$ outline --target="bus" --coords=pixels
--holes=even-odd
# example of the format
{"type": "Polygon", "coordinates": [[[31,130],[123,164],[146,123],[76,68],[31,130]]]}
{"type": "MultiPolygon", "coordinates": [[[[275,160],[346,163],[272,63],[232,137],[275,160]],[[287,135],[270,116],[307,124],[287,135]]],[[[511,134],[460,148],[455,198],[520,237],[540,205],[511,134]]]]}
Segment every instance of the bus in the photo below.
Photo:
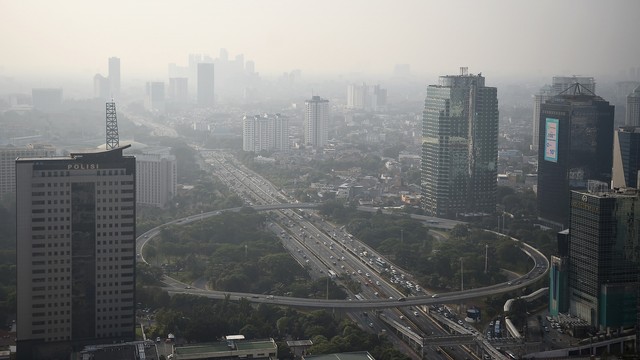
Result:
{"type": "Polygon", "coordinates": [[[387,263],[379,257],[375,260],[376,265],[380,266],[381,268],[385,268],[387,267],[387,263]]]}
{"type": "Polygon", "coordinates": [[[329,277],[332,279],[336,279],[337,275],[335,271],[331,270],[328,270],[329,277]]]}
{"type": "Polygon", "coordinates": [[[494,336],[496,337],[500,337],[501,333],[500,321],[499,319],[495,321],[494,336]]]}

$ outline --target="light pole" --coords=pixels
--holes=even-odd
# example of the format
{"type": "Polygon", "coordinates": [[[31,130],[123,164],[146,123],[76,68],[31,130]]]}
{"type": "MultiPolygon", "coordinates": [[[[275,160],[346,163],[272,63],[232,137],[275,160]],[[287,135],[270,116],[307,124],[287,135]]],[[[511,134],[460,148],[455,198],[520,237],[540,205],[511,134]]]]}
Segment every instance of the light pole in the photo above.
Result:
{"type": "Polygon", "coordinates": [[[484,271],[486,275],[488,272],[488,244],[485,244],[485,267],[484,271]]]}
{"type": "Polygon", "coordinates": [[[461,279],[461,291],[464,291],[464,282],[463,265],[463,258],[460,258],[460,263],[461,271],[460,269],[461,279]]]}

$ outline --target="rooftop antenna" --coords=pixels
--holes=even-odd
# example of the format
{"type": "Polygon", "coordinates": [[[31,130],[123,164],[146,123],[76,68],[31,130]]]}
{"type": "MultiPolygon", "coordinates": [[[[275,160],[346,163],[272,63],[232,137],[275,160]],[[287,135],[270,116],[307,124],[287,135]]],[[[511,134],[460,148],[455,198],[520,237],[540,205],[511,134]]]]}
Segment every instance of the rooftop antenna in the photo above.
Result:
{"type": "Polygon", "coordinates": [[[106,149],[109,150],[114,149],[119,147],[119,137],[117,124],[116,107],[113,97],[111,101],[106,103],[106,149]]]}

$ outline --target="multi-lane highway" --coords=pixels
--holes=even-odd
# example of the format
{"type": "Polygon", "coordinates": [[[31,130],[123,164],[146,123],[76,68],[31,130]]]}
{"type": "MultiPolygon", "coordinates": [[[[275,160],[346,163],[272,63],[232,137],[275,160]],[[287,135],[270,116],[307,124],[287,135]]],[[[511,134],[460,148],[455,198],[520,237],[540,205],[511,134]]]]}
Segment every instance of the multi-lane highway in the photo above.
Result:
{"type": "MultiPolygon", "coordinates": [[[[204,157],[217,176],[242,198],[245,204],[257,210],[268,211],[270,222],[267,227],[279,236],[284,246],[301,265],[307,268],[312,279],[328,277],[350,289],[348,300],[324,300],[265,295],[219,292],[193,288],[189,285],[167,277],[165,281],[170,293],[186,293],[214,298],[221,298],[228,296],[232,299],[246,298],[250,301],[309,308],[328,308],[352,310],[353,318],[364,326],[379,332],[392,328],[401,338],[410,339],[415,333],[415,339],[441,334],[446,331],[424,311],[429,305],[459,303],[470,299],[503,293],[530,285],[543,276],[548,267],[548,261],[540,252],[523,243],[522,248],[535,263],[529,273],[509,282],[465,291],[436,294],[428,294],[414,281],[409,273],[395,266],[350,234],[319,217],[313,209],[316,204],[299,204],[292,198],[261,177],[242,166],[230,155],[220,152],[211,152],[204,157]]],[[[449,354],[440,352],[438,345],[426,349],[416,345],[431,358],[463,358],[471,355],[460,350],[445,349],[449,354]]],[[[139,237],[137,245],[138,258],[143,262],[143,246],[160,232],[161,226],[151,230],[139,237]]],[[[175,220],[166,225],[184,225],[212,216],[218,215],[220,210],[175,220]]],[[[451,228],[459,222],[449,220],[424,217],[418,219],[432,226],[444,229],[451,228]]],[[[479,342],[483,342],[482,336],[471,329],[446,319],[446,325],[461,333],[475,336],[479,342]]],[[[223,211],[239,211],[239,207],[223,211]]]]}

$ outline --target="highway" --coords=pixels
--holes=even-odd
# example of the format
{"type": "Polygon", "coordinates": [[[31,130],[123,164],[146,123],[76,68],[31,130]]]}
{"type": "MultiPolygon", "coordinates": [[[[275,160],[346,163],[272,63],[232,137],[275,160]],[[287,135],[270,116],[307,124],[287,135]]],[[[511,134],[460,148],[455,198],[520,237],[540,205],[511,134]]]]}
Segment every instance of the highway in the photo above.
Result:
{"type": "MultiPolygon", "coordinates": [[[[355,293],[349,291],[349,300],[309,299],[257,294],[234,293],[197,289],[166,276],[164,280],[170,293],[184,293],[219,299],[227,296],[233,300],[244,298],[254,302],[306,308],[341,309],[352,313],[354,320],[378,333],[394,328],[399,337],[421,341],[430,334],[436,335],[446,333],[445,329],[429,315],[421,310],[440,304],[464,303],[469,300],[512,291],[532,284],[545,274],[549,266],[548,261],[539,251],[515,239],[534,262],[533,268],[519,279],[486,287],[439,294],[428,294],[418,287],[409,273],[397,267],[346,232],[319,217],[314,209],[318,204],[296,203],[293,198],[275,188],[272,184],[238,164],[232,157],[223,153],[212,153],[205,159],[217,176],[242,198],[246,205],[258,211],[267,211],[269,220],[268,228],[280,237],[283,245],[301,265],[307,269],[313,279],[329,277],[346,288],[356,282],[361,290],[355,293]]],[[[155,237],[163,226],[182,226],[219,214],[224,211],[240,211],[242,207],[205,213],[174,220],[146,232],[138,238],[137,247],[138,259],[144,262],[143,248],[146,243],[155,237]]],[[[440,347],[431,346],[426,349],[416,344],[414,351],[427,351],[422,355],[431,358],[464,358],[471,355],[461,350],[456,355],[451,348],[440,354],[440,347]]],[[[414,217],[429,226],[441,229],[450,229],[461,222],[421,216],[414,217]]],[[[473,335],[478,342],[483,342],[482,335],[442,317],[441,322],[460,333],[473,335]]],[[[380,211],[376,208],[360,208],[361,211],[380,211]]],[[[391,210],[380,209],[385,213],[391,210]]]]}

